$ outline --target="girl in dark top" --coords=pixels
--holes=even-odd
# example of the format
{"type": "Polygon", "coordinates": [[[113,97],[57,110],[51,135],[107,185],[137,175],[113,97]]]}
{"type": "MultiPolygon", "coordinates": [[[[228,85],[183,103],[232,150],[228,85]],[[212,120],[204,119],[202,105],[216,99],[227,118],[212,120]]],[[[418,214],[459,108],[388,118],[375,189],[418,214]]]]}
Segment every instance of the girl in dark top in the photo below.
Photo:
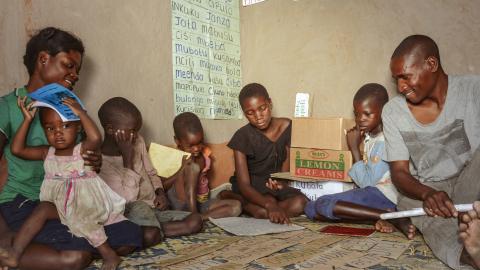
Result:
{"type": "Polygon", "coordinates": [[[267,90],[261,84],[253,83],[245,86],[240,92],[239,101],[243,111],[249,123],[237,131],[227,145],[234,150],[235,166],[235,175],[231,177],[232,189],[234,194],[224,192],[222,196],[233,196],[242,201],[245,212],[256,218],[266,218],[275,223],[290,223],[289,218],[302,214],[307,198],[298,190],[290,187],[280,190],[270,190],[266,186],[271,173],[283,171],[289,171],[289,151],[291,135],[291,120],[286,118],[275,118],[271,116],[272,103],[267,90]]]}

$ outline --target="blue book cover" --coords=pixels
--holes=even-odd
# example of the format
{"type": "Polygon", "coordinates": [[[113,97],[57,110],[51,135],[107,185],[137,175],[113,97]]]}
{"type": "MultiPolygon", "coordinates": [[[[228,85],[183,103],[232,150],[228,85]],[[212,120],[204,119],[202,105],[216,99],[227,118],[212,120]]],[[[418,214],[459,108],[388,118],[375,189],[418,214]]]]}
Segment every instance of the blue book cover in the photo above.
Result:
{"type": "Polygon", "coordinates": [[[27,95],[32,99],[35,100],[33,107],[48,107],[56,111],[60,116],[63,121],[76,121],[80,120],[78,116],[74,114],[72,110],[67,106],[62,103],[62,100],[66,98],[71,98],[76,100],[80,104],[83,109],[85,109],[84,105],[78,97],[70,90],[61,85],[56,83],[52,83],[44,86],[27,95]]]}

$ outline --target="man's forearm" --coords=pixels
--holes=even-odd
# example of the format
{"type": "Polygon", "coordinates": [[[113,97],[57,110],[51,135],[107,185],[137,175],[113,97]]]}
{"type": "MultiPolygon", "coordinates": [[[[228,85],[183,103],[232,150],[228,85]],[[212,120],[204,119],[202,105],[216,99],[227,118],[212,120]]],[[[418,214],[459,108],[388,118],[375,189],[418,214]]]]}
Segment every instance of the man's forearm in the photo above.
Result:
{"type": "Polygon", "coordinates": [[[423,201],[428,193],[436,190],[430,187],[423,184],[419,181],[409,174],[402,172],[398,172],[396,173],[392,172],[392,181],[398,190],[403,194],[410,198],[423,201]]]}

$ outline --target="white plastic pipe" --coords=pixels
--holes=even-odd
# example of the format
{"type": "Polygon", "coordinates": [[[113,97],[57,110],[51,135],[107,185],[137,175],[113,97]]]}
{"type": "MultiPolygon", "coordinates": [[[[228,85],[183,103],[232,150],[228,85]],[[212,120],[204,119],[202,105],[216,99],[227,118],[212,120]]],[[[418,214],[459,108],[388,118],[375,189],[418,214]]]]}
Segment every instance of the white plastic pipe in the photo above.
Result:
{"type": "MultiPolygon", "coordinates": [[[[423,208],[414,208],[414,209],[403,211],[394,212],[381,214],[380,217],[382,220],[391,219],[401,218],[406,217],[412,217],[426,215],[426,214],[423,208]]],[[[473,204],[456,204],[458,205],[454,205],[454,206],[458,212],[464,212],[469,211],[473,209],[473,204]]]]}

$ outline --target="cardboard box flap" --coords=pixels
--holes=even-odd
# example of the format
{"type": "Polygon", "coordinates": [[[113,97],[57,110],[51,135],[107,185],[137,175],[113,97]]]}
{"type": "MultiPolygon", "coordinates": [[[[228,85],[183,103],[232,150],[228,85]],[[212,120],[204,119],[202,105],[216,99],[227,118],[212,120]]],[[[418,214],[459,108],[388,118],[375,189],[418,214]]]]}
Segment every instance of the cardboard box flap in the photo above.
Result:
{"type": "Polygon", "coordinates": [[[323,149],[336,150],[348,150],[345,133],[349,129],[355,125],[354,119],[340,118],[335,118],[294,118],[292,122],[292,133],[291,146],[295,147],[323,149]]]}

